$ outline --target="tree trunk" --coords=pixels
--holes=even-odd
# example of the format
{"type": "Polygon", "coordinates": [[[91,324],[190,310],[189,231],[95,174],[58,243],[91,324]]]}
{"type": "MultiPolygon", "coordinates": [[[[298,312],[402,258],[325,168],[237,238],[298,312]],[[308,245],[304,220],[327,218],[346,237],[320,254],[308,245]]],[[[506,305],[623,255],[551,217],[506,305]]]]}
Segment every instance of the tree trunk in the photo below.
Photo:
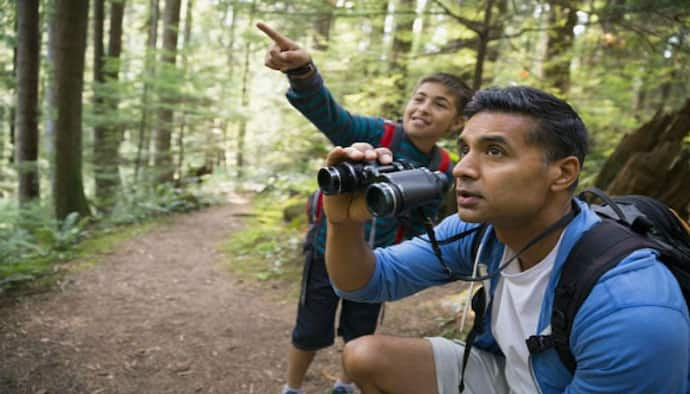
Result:
{"type": "Polygon", "coordinates": [[[330,33],[334,15],[333,10],[337,3],[333,0],[325,0],[323,6],[323,10],[316,18],[314,22],[314,49],[318,51],[324,51],[328,50],[330,38],[330,33]]]}
{"type": "MultiPolygon", "coordinates": [[[[122,128],[110,121],[100,127],[94,137],[95,197],[105,211],[110,211],[116,199],[116,194],[120,186],[119,165],[119,148],[122,138],[122,128]]],[[[109,94],[102,101],[104,113],[111,114],[117,113],[119,102],[116,86],[119,76],[119,67],[122,43],[123,24],[125,1],[111,1],[108,53],[108,61],[109,65],[103,73],[102,81],[108,83],[109,94]]]]}
{"type": "Polygon", "coordinates": [[[105,59],[104,41],[105,0],[94,0],[93,33],[93,78],[94,82],[93,101],[93,112],[96,118],[94,123],[93,162],[95,185],[95,199],[99,205],[105,200],[107,196],[104,184],[105,173],[104,158],[104,142],[106,139],[106,129],[104,125],[103,117],[105,108],[103,89],[104,91],[105,76],[103,71],[105,59]]]}
{"type": "MultiPolygon", "coordinates": [[[[251,41],[246,41],[245,46],[245,53],[244,66],[242,78],[241,109],[243,109],[243,113],[248,113],[250,99],[248,89],[249,89],[251,45],[251,41]]],[[[244,157],[245,143],[247,120],[247,116],[241,116],[238,132],[237,145],[236,174],[238,179],[242,179],[244,176],[244,157]]],[[[256,1],[253,0],[249,17],[249,28],[252,28],[256,7],[256,1]]]]}
{"type": "Polygon", "coordinates": [[[474,74],[472,87],[475,91],[480,89],[482,85],[484,65],[488,52],[488,45],[491,38],[491,29],[493,5],[495,0],[488,0],[484,13],[484,18],[481,30],[477,32],[478,34],[477,50],[474,74]]]}
{"type": "MultiPolygon", "coordinates": [[[[182,67],[184,75],[188,75],[188,54],[190,39],[191,39],[193,7],[194,7],[194,0],[187,0],[187,5],[185,13],[185,18],[182,50],[182,67]]],[[[178,138],[178,152],[177,169],[178,179],[182,179],[185,150],[184,144],[185,130],[187,123],[185,111],[185,107],[189,103],[183,102],[180,106],[180,114],[178,138]]]]}
{"type": "Polygon", "coordinates": [[[575,37],[573,30],[577,22],[577,9],[574,3],[567,6],[559,5],[559,3],[551,1],[550,4],[549,21],[547,31],[547,40],[545,53],[544,74],[544,78],[555,88],[562,94],[568,94],[570,86],[570,67],[573,50],[572,52],[575,37]]]}
{"type": "Polygon", "coordinates": [[[607,160],[595,180],[595,185],[613,195],[628,194],[643,194],[660,199],[684,217],[688,218],[690,199],[690,148],[683,148],[683,141],[690,133],[690,98],[683,107],[675,112],[667,114],[659,112],[648,122],[633,132],[624,136],[612,155],[607,160]]]}
{"type": "MultiPolygon", "coordinates": [[[[171,133],[174,114],[170,108],[174,102],[173,92],[165,91],[161,93],[162,108],[159,112],[159,123],[156,132],[154,165],[157,172],[158,183],[173,182],[174,169],[172,161],[171,144],[171,133]]],[[[181,0],[166,0],[164,14],[163,51],[160,62],[169,64],[170,69],[174,69],[176,62],[178,33],[180,14],[181,0]]]]}
{"type": "Polygon", "coordinates": [[[84,63],[89,4],[88,0],[54,0],[54,15],[50,25],[51,44],[54,58],[54,73],[51,103],[54,114],[55,139],[53,196],[56,219],[62,220],[72,212],[77,212],[84,217],[90,214],[84,192],[82,176],[82,98],[84,63]]]}
{"type": "Polygon", "coordinates": [[[147,37],[146,53],[143,76],[143,87],[141,101],[141,116],[139,122],[139,130],[134,172],[135,183],[139,178],[140,170],[142,166],[148,166],[149,160],[150,132],[149,134],[150,124],[149,113],[148,109],[150,104],[149,102],[150,80],[155,74],[155,53],[157,42],[157,37],[159,13],[159,4],[158,0],[150,0],[148,24],[147,37]]]}
{"type": "Polygon", "coordinates": [[[397,94],[391,96],[390,100],[386,100],[382,107],[383,114],[392,119],[398,119],[402,117],[402,113],[407,91],[408,70],[407,63],[412,50],[413,28],[415,17],[415,12],[416,1],[412,0],[399,0],[395,20],[395,25],[392,46],[389,59],[389,73],[394,79],[394,90],[397,94]]]}
{"type": "Polygon", "coordinates": [[[40,40],[39,11],[39,0],[23,0],[16,3],[18,29],[17,34],[17,49],[16,88],[17,100],[15,133],[16,162],[18,170],[18,195],[20,203],[24,203],[39,197],[39,178],[37,162],[38,156],[38,91],[40,40]]]}

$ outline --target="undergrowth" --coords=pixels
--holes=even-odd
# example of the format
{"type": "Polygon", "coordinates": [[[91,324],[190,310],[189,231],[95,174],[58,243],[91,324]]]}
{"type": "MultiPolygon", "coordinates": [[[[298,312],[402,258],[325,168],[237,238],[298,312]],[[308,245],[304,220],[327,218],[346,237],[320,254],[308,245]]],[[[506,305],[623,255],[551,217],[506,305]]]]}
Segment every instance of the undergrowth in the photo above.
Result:
{"type": "Polygon", "coordinates": [[[230,270],[255,280],[285,282],[290,284],[292,290],[298,289],[303,262],[302,249],[306,226],[305,216],[302,209],[306,197],[301,194],[296,194],[291,197],[286,197],[283,193],[273,190],[258,195],[254,200],[252,212],[248,215],[242,230],[233,234],[224,244],[222,248],[226,256],[226,265],[230,270]],[[286,220],[285,213],[296,209],[300,212],[293,217],[286,220]]]}
{"type": "Polygon", "coordinates": [[[31,284],[36,284],[60,272],[59,263],[79,257],[84,258],[83,263],[88,263],[88,257],[112,249],[121,241],[147,230],[155,224],[155,219],[174,213],[191,211],[215,202],[214,196],[194,191],[177,189],[166,184],[152,189],[140,189],[122,193],[112,211],[108,213],[96,212],[90,217],[80,217],[76,212],[69,214],[62,222],[54,219],[50,205],[44,201],[39,201],[18,207],[15,200],[4,199],[0,200],[0,292],[18,288],[31,284]]]}

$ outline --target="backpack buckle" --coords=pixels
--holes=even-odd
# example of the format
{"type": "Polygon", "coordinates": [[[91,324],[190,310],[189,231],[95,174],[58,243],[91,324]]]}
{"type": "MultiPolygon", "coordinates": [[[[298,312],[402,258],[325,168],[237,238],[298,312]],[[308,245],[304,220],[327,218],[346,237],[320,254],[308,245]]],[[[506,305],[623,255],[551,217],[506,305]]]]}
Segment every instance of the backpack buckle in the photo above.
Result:
{"type": "Polygon", "coordinates": [[[554,346],[554,342],[551,335],[534,335],[525,340],[530,354],[540,353],[554,346]]]}

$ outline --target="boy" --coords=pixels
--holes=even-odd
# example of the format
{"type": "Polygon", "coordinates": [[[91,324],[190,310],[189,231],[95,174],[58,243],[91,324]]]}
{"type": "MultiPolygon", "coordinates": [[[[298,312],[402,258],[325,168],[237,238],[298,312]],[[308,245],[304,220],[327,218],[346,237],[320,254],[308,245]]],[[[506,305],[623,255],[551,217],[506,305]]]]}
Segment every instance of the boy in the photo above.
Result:
{"type": "MultiPolygon", "coordinates": [[[[261,22],[256,25],[274,41],[267,53],[265,63],[267,67],[285,72],[291,85],[286,98],[336,145],[347,146],[357,141],[366,141],[378,146],[387,125],[383,119],[350,114],[335,102],[307,52],[290,40],[261,22]]],[[[324,258],[327,220],[323,216],[316,224],[314,240],[306,247],[303,291],[288,357],[287,383],[282,393],[300,394],[304,377],[317,351],[332,344],[334,337],[333,326],[339,298],[333,291],[325,267],[324,258]]],[[[405,159],[417,165],[430,166],[439,152],[436,142],[446,135],[460,130],[463,124],[462,110],[472,93],[466,84],[453,75],[438,73],[420,79],[404,111],[402,124],[387,126],[398,128],[404,135],[394,154],[396,159],[405,159]]],[[[375,331],[380,303],[360,303],[343,300],[338,333],[346,342],[375,331]]],[[[401,239],[419,234],[424,229],[420,218],[413,217],[401,230],[401,223],[396,219],[378,218],[373,226],[370,222],[363,236],[369,239],[374,232],[373,247],[390,245],[401,239]]],[[[332,393],[351,393],[355,390],[348,376],[342,373],[335,385],[332,393]]],[[[427,215],[434,218],[440,207],[440,200],[424,207],[427,215]]],[[[450,164],[446,171],[448,178],[452,179],[450,164]]]]}

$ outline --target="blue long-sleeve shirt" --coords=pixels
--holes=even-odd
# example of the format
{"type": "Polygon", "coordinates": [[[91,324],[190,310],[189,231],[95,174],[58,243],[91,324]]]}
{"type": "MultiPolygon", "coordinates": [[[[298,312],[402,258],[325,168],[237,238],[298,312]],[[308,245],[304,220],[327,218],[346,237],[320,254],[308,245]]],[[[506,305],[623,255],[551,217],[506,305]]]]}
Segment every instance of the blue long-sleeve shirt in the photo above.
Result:
{"type": "MultiPolygon", "coordinates": [[[[542,393],[687,393],[689,388],[690,321],[686,304],[677,282],[670,272],[658,259],[656,252],[650,249],[641,249],[624,258],[619,264],[601,277],[575,316],[569,344],[578,365],[573,376],[562,363],[554,348],[530,356],[530,365],[538,387],[542,393]]],[[[376,267],[371,279],[363,288],[351,292],[335,291],[344,298],[366,302],[379,302],[399,299],[432,286],[446,283],[451,279],[432,251],[430,244],[421,237],[387,248],[380,248],[375,251],[376,267]]],[[[565,229],[541,307],[536,335],[549,334],[555,287],[568,254],[584,232],[601,219],[585,204],[578,201],[581,211],[565,229]]],[[[471,248],[474,234],[453,243],[441,246],[445,262],[455,272],[462,275],[470,275],[472,270],[471,248]]],[[[495,272],[503,257],[504,245],[497,240],[491,226],[483,238],[481,261],[488,272],[495,272]]],[[[445,219],[436,229],[437,239],[445,239],[475,226],[454,215],[445,219]]],[[[488,350],[500,351],[491,333],[491,312],[485,315],[485,329],[475,345],[488,350]]],[[[487,285],[492,298],[498,279],[497,274],[487,285]]]]}

